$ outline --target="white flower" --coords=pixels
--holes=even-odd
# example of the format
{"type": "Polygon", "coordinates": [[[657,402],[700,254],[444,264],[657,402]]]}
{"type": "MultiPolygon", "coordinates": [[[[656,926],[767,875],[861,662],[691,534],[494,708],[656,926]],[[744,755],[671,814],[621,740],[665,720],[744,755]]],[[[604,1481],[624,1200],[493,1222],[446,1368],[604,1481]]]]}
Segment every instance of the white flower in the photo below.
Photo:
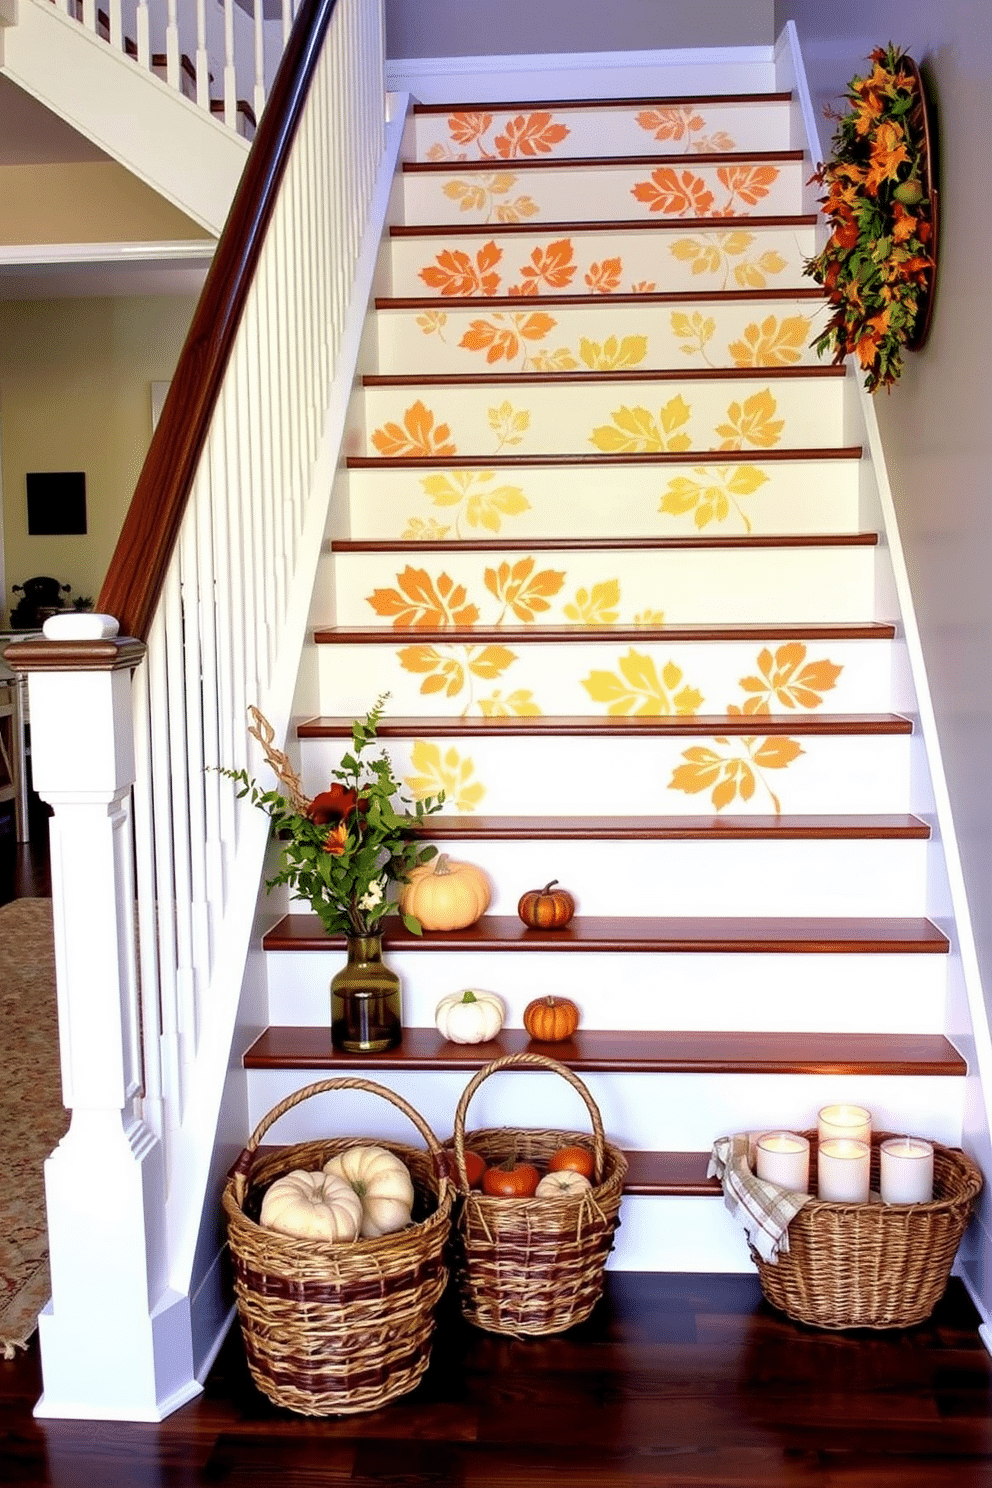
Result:
{"type": "Polygon", "coordinates": [[[384,895],[384,880],[376,880],[371,883],[367,891],[358,902],[359,910],[370,911],[382,902],[384,895]]]}

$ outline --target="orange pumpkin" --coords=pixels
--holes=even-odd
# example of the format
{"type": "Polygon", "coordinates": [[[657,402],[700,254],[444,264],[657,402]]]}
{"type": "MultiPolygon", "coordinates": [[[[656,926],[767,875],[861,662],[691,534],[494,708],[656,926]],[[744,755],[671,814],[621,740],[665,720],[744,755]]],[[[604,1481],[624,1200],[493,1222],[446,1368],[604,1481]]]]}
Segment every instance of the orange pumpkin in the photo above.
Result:
{"type": "Polygon", "coordinates": [[[524,1026],[531,1038],[537,1041],[550,1043],[568,1040],[574,1034],[579,1022],[579,1009],[571,1000],[549,995],[536,999],[528,1004],[523,1013],[524,1026]]]}
{"type": "Polygon", "coordinates": [[[575,912],[575,902],[571,894],[561,888],[554,888],[559,880],[552,880],[541,889],[526,892],[520,899],[518,905],[518,915],[526,926],[533,928],[560,928],[568,924],[575,912]]]}

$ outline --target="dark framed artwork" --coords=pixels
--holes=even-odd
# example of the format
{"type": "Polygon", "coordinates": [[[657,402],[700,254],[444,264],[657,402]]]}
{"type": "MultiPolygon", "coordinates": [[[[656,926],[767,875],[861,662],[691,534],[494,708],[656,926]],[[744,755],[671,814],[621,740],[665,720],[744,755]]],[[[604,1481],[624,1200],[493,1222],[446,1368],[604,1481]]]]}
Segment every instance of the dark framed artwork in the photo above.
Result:
{"type": "Polygon", "coordinates": [[[68,472],[33,472],[26,475],[28,535],[68,535],[85,534],[87,530],[86,499],[86,480],[84,471],[68,472]]]}

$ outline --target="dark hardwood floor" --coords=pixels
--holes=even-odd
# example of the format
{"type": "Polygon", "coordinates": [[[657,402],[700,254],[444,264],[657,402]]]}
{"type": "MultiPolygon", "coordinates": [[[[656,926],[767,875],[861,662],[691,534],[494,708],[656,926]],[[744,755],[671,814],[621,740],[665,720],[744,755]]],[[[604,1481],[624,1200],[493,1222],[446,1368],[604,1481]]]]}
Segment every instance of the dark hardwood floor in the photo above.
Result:
{"type": "Polygon", "coordinates": [[[588,1322],[556,1339],[517,1341],[481,1333],[444,1308],[429,1372],[414,1393],[366,1416],[313,1420],[271,1406],[249,1381],[236,1328],[230,1335],[200,1397],[159,1425],[35,1421],[30,1411],[40,1389],[38,1348],[0,1367],[0,1475],[5,1483],[63,1488],[183,1488],[194,1484],[265,1488],[308,1488],[337,1483],[363,1488],[482,1488],[602,1488],[606,1485],[799,1488],[987,1488],[992,1481],[992,1364],[978,1337],[976,1313],[956,1279],[928,1324],[906,1332],[833,1334],[794,1325],[763,1303],[754,1277],[609,1274],[606,1296],[588,1322]]]}
{"type": "MultiPolygon", "coordinates": [[[[463,1322],[450,1298],[442,1308],[431,1368],[416,1392],[369,1416],[313,1420],[273,1407],[248,1377],[237,1327],[232,1329],[200,1397],[158,1425],[36,1420],[32,1410],[42,1390],[37,1335],[26,1352],[0,1364],[0,1483],[36,1488],[188,1488],[192,1485],[235,1485],[239,1488],[310,1488],[338,1483],[360,1488],[607,1488],[752,1488],[992,1488],[992,1361],[981,1343],[976,1311],[956,1278],[928,1323],[907,1331],[828,1333],[794,1324],[763,1302],[756,1276],[608,1274],[604,1299],[586,1324],[555,1339],[517,1341],[482,1333],[463,1322]]],[[[36,803],[30,844],[17,847],[10,834],[0,835],[0,900],[50,893],[45,812],[36,803]]]]}

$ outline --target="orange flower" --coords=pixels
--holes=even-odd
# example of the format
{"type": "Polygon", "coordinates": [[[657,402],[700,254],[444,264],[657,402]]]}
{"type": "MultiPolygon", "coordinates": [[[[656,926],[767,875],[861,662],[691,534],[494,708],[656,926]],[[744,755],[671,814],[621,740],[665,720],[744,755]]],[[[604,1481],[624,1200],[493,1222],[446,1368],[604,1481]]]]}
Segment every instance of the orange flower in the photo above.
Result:
{"type": "Polygon", "coordinates": [[[910,158],[902,129],[893,122],[886,122],[878,126],[871,152],[871,164],[865,180],[866,189],[874,194],[883,181],[895,179],[901,165],[909,162],[910,158]]]}
{"type": "Polygon", "coordinates": [[[347,848],[348,833],[346,823],[341,819],[328,834],[323,843],[324,850],[334,856],[340,856],[344,854],[347,848]]]}
{"type": "Polygon", "coordinates": [[[850,249],[856,247],[859,236],[858,226],[852,222],[848,222],[837,226],[834,230],[832,238],[832,245],[842,249],[850,249]]]}
{"type": "Polygon", "coordinates": [[[355,791],[346,789],[338,782],[334,782],[328,791],[320,793],[311,801],[307,814],[315,824],[322,825],[341,821],[360,805],[355,791]]]}
{"type": "Polygon", "coordinates": [[[866,330],[860,337],[856,345],[855,350],[860,366],[864,369],[870,369],[878,359],[878,349],[870,333],[866,330]]]}
{"type": "Polygon", "coordinates": [[[894,206],[894,220],[892,232],[894,242],[903,242],[914,236],[917,226],[917,218],[906,210],[900,203],[896,202],[894,206]]]}

